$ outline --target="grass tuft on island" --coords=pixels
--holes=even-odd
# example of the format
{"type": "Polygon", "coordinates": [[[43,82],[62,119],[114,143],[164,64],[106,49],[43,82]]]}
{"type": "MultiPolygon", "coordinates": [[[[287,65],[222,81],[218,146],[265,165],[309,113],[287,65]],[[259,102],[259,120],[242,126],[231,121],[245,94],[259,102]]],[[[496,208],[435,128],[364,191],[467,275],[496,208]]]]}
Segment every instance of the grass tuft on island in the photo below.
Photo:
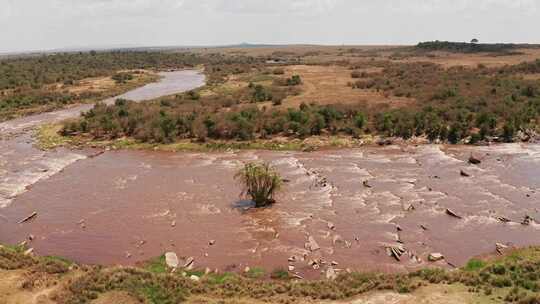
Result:
{"type": "Polygon", "coordinates": [[[178,303],[202,298],[216,302],[233,299],[238,303],[252,303],[260,301],[271,303],[310,303],[323,300],[339,300],[350,299],[369,292],[387,290],[399,293],[409,293],[421,288],[440,285],[455,286],[457,290],[467,289],[467,292],[481,299],[485,303],[538,303],[540,291],[540,247],[533,247],[514,250],[505,255],[472,261],[464,268],[451,271],[434,268],[429,268],[410,273],[387,274],[377,273],[341,273],[335,281],[327,280],[308,281],[294,279],[283,271],[268,272],[261,268],[255,268],[243,274],[222,272],[218,273],[198,270],[178,270],[173,272],[166,266],[164,257],[159,257],[143,264],[139,268],[127,267],[110,267],[77,265],[67,260],[53,257],[36,257],[29,253],[22,247],[0,246],[0,272],[19,271],[21,283],[20,288],[28,292],[38,292],[43,289],[43,282],[48,282],[45,287],[53,289],[49,293],[49,299],[56,303],[86,303],[112,292],[125,292],[137,302],[154,303],[178,303]],[[197,276],[198,280],[193,280],[193,276],[197,276]]]}

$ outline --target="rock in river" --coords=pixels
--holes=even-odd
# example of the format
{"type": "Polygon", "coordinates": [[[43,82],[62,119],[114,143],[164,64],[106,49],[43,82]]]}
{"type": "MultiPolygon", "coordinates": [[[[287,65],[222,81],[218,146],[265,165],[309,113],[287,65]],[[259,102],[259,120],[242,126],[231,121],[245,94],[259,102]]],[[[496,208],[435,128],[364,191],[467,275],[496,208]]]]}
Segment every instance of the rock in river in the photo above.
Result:
{"type": "Polygon", "coordinates": [[[165,261],[167,266],[171,268],[177,268],[179,264],[179,261],[177,256],[176,253],[172,252],[167,252],[165,255],[165,261]]]}

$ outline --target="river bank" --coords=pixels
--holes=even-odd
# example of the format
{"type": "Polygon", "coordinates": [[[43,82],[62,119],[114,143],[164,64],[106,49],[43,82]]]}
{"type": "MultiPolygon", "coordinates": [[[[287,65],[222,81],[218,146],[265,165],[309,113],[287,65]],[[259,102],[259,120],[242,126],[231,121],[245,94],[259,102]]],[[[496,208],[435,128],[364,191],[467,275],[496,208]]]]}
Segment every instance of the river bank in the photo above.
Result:
{"type": "Polygon", "coordinates": [[[538,277],[539,249],[535,247],[509,251],[500,256],[471,260],[464,268],[452,271],[429,269],[407,274],[343,273],[337,277],[322,281],[305,281],[272,272],[272,280],[252,276],[265,270],[240,274],[199,270],[173,269],[160,261],[143,264],[139,267],[99,267],[76,264],[68,260],[54,257],[37,257],[21,248],[0,246],[0,273],[4,279],[0,281],[0,301],[7,303],[43,304],[82,303],[180,303],[280,303],[325,304],[394,303],[398,304],[423,303],[510,303],[538,303],[538,277]]]}

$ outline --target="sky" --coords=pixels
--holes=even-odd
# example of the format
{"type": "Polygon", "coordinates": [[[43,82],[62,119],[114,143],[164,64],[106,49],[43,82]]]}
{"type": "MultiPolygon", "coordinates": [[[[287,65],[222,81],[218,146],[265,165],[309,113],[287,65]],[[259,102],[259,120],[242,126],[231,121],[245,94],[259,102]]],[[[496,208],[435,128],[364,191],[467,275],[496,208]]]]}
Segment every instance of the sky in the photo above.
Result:
{"type": "Polygon", "coordinates": [[[241,43],[286,44],[317,44],[348,45],[371,44],[383,45],[396,44],[415,44],[420,41],[436,40],[467,41],[476,38],[483,42],[501,42],[540,43],[540,0],[0,0],[0,52],[10,52],[44,50],[64,48],[92,48],[130,46],[228,45],[241,43]]]}

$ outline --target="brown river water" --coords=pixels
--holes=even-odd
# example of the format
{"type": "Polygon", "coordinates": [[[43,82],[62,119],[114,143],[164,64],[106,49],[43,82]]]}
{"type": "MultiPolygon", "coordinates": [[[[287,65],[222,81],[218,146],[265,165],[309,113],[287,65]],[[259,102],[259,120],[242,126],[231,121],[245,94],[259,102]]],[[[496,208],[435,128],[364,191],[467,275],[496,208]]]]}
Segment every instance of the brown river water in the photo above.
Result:
{"type": "MultiPolygon", "coordinates": [[[[176,153],[145,151],[108,151],[96,157],[86,157],[96,151],[70,151],[63,149],[45,152],[33,148],[31,135],[16,126],[24,123],[14,121],[0,126],[13,131],[3,139],[0,151],[0,224],[0,243],[19,243],[31,235],[36,236],[30,244],[38,254],[63,256],[86,263],[131,265],[172,250],[182,257],[195,257],[195,267],[218,268],[222,270],[241,270],[248,266],[261,266],[267,269],[288,266],[288,257],[297,256],[296,271],[303,276],[315,277],[320,273],[305,262],[317,258],[339,263],[336,267],[363,270],[398,271],[417,268],[432,264],[426,260],[430,252],[441,252],[447,259],[434,264],[446,267],[463,265],[471,257],[494,252],[496,243],[518,246],[540,245],[540,225],[534,221],[529,225],[520,224],[525,216],[540,219],[540,145],[513,144],[484,147],[434,145],[374,147],[311,152],[235,151],[216,153],[176,153]],[[239,199],[240,188],[233,178],[235,171],[246,161],[267,161],[277,167],[286,182],[276,204],[270,208],[254,210],[250,203],[239,199]],[[385,246],[400,244],[408,250],[399,262],[387,255],[385,246]],[[313,253],[304,248],[309,236],[321,247],[313,253]],[[483,160],[480,165],[470,165],[467,161],[471,153],[483,160]],[[17,222],[36,211],[39,216],[26,223],[17,222]],[[446,214],[447,207],[463,218],[456,218],[446,214]],[[502,223],[498,217],[508,218],[512,222],[502,223]],[[460,175],[461,169],[471,176],[460,175]]],[[[198,86],[202,80],[194,81],[195,73],[186,78],[193,84],[178,91],[198,86]]]]}

